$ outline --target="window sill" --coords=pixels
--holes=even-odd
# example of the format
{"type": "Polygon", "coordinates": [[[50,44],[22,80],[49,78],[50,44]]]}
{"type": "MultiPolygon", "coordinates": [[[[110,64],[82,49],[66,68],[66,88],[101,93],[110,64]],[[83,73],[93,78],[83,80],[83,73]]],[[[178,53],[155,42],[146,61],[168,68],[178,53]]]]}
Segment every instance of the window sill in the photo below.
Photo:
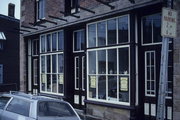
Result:
{"type": "Polygon", "coordinates": [[[108,103],[100,102],[88,100],[84,100],[84,101],[86,104],[90,104],[102,106],[114,108],[123,109],[130,110],[134,110],[135,108],[136,107],[123,105],[108,103]]]}

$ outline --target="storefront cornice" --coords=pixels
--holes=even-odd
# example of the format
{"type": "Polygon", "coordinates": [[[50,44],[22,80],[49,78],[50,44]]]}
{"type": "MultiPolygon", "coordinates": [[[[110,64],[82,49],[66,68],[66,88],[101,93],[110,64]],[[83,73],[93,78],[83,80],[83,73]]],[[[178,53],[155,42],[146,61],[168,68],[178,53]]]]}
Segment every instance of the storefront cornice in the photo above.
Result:
{"type": "Polygon", "coordinates": [[[46,33],[50,31],[54,31],[60,29],[70,26],[81,23],[89,22],[90,21],[101,18],[114,15],[119,13],[121,12],[125,12],[140,8],[146,6],[154,5],[155,4],[162,3],[162,0],[156,0],[158,1],[151,0],[151,1],[139,4],[133,4],[133,6],[130,6],[125,8],[119,9],[115,9],[109,12],[101,14],[99,14],[85,18],[81,19],[77,19],[76,21],[68,22],[56,25],[56,26],[51,27],[47,28],[49,27],[36,31],[33,31],[29,33],[26,33],[21,36],[26,37],[34,35],[46,33]]]}

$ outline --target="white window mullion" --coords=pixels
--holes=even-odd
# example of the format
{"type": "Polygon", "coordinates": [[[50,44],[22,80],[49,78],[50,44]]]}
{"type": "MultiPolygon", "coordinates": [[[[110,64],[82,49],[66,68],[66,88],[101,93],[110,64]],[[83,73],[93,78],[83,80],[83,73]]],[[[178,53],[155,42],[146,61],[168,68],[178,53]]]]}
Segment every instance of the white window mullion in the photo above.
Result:
{"type": "Polygon", "coordinates": [[[152,33],[152,43],[154,43],[153,38],[154,35],[153,34],[154,30],[153,25],[153,20],[151,20],[152,33]]]}
{"type": "MultiPolygon", "coordinates": [[[[119,102],[119,87],[120,89],[119,82],[120,82],[119,79],[119,66],[117,66],[117,99],[119,102]]],[[[117,47],[116,51],[117,49],[117,65],[119,65],[119,49],[117,47]]]]}
{"type": "Polygon", "coordinates": [[[47,55],[45,55],[45,91],[47,91],[47,55]]]}
{"type": "Polygon", "coordinates": [[[119,28],[118,23],[118,19],[116,19],[116,44],[118,44],[119,37],[118,30],[119,28]]]}
{"type": "Polygon", "coordinates": [[[151,62],[152,64],[151,58],[152,52],[150,52],[150,58],[149,59],[150,63],[149,67],[150,71],[150,81],[149,79],[150,85],[150,94],[152,94],[152,88],[151,90],[152,87],[152,83],[151,85],[152,81],[152,75],[151,77],[152,73],[152,70],[151,72],[152,66],[151,62]]]}
{"type": "Polygon", "coordinates": [[[97,29],[98,31],[97,27],[97,23],[95,24],[96,30],[96,46],[95,47],[99,46],[98,45],[98,35],[97,32],[98,34],[97,29]]]}
{"type": "Polygon", "coordinates": [[[106,50],[106,100],[108,100],[108,50],[106,50]]]}
{"type": "Polygon", "coordinates": [[[97,100],[99,95],[98,94],[98,76],[99,78],[98,74],[99,76],[98,69],[98,51],[96,51],[96,98],[97,100]]]}
{"type": "Polygon", "coordinates": [[[52,83],[52,74],[53,76],[52,71],[52,55],[50,55],[50,76],[51,86],[51,90],[50,90],[52,93],[52,86],[53,88],[52,83]]]}

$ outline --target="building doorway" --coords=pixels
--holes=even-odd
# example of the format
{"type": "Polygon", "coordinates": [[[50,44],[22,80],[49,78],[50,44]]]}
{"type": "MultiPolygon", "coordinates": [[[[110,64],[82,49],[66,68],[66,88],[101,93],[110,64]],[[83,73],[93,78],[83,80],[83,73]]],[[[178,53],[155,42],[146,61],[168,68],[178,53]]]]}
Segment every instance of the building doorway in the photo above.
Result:
{"type": "Polygon", "coordinates": [[[85,46],[85,30],[83,29],[75,31],[73,33],[73,47],[74,63],[74,84],[75,82],[74,87],[74,106],[79,109],[83,109],[85,104],[84,102],[85,96],[85,78],[86,74],[85,70],[86,66],[85,59],[85,54],[84,50],[85,46]]]}

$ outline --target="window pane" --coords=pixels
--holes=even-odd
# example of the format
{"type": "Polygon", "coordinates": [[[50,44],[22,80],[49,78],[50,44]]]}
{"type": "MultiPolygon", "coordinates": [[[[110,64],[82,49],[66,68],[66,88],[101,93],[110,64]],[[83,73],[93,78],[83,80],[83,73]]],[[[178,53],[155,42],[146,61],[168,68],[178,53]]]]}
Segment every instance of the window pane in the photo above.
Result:
{"type": "Polygon", "coordinates": [[[56,51],[57,45],[57,35],[58,34],[54,33],[52,35],[52,51],[56,51]]]}
{"type": "Polygon", "coordinates": [[[39,51],[38,52],[39,48],[38,46],[39,46],[38,42],[40,41],[35,40],[34,39],[32,43],[33,51],[33,55],[38,55],[39,51]]]}
{"type": "Polygon", "coordinates": [[[88,53],[89,57],[88,55],[89,59],[89,65],[88,63],[89,67],[89,74],[96,74],[96,51],[92,51],[88,52],[89,54],[88,53]]]}
{"type": "Polygon", "coordinates": [[[39,0],[38,5],[38,19],[44,18],[45,16],[45,0],[39,0]]]}
{"type": "Polygon", "coordinates": [[[88,47],[96,47],[96,24],[91,24],[93,25],[89,25],[88,28],[88,47]]]}
{"type": "Polygon", "coordinates": [[[57,68],[55,67],[57,67],[56,56],[57,55],[52,55],[52,73],[56,73],[57,72],[57,68]]]}
{"type": "Polygon", "coordinates": [[[128,16],[123,16],[125,17],[120,17],[118,20],[118,28],[119,42],[120,43],[128,42],[128,16]]]}
{"type": "Polygon", "coordinates": [[[47,73],[51,73],[51,56],[49,55],[46,56],[47,62],[46,61],[47,66],[47,73]]]}
{"type": "Polygon", "coordinates": [[[109,76],[108,79],[108,100],[111,101],[117,101],[117,76],[109,76]]]}
{"type": "Polygon", "coordinates": [[[120,79],[119,84],[119,89],[120,87],[119,92],[119,101],[124,102],[128,102],[129,100],[129,78],[127,77],[119,77],[119,81],[120,79]]]}
{"type": "Polygon", "coordinates": [[[63,90],[64,78],[63,74],[58,74],[58,93],[63,93],[63,90]]]}
{"type": "Polygon", "coordinates": [[[106,99],[106,76],[99,76],[98,79],[98,99],[106,99]]]}
{"type": "Polygon", "coordinates": [[[106,74],[106,50],[102,50],[98,51],[98,73],[101,74],[106,74]]]}
{"type": "Polygon", "coordinates": [[[80,46],[81,48],[81,36],[80,32],[74,32],[74,51],[80,51],[81,50],[80,46]]]}
{"type": "Polygon", "coordinates": [[[0,109],[4,109],[5,106],[10,99],[9,97],[2,97],[4,96],[0,97],[0,109]]]}
{"type": "Polygon", "coordinates": [[[157,14],[153,16],[153,42],[162,42],[161,31],[161,15],[159,14],[157,14]]]}
{"type": "Polygon", "coordinates": [[[51,34],[48,34],[47,37],[47,43],[46,41],[47,45],[46,43],[48,53],[51,49],[51,34]]]}
{"type": "Polygon", "coordinates": [[[51,92],[51,75],[49,74],[47,74],[47,91],[50,92],[51,92]]]}
{"type": "Polygon", "coordinates": [[[45,36],[43,36],[45,35],[41,36],[41,52],[45,52],[45,44],[46,46],[45,36]]]}
{"type": "Polygon", "coordinates": [[[81,42],[80,40],[81,44],[80,42],[81,46],[81,50],[84,50],[85,48],[85,31],[83,30],[79,33],[81,33],[81,42]]]}
{"type": "Polygon", "coordinates": [[[119,48],[119,74],[129,74],[129,52],[128,48],[119,48]]]}
{"type": "Polygon", "coordinates": [[[7,108],[7,112],[8,111],[19,114],[25,116],[27,116],[28,118],[29,114],[30,106],[30,102],[20,99],[14,98],[10,103],[7,108]]]}
{"type": "Polygon", "coordinates": [[[53,75],[52,76],[52,92],[57,93],[57,75],[55,74],[53,75]]]}
{"type": "Polygon", "coordinates": [[[116,44],[117,35],[116,32],[117,34],[116,29],[117,29],[116,24],[116,19],[112,19],[112,20],[107,21],[108,35],[108,45],[115,44],[116,44]]]}
{"type": "Polygon", "coordinates": [[[58,50],[63,50],[64,48],[64,36],[63,31],[59,32],[58,33],[58,50]]]}
{"type": "Polygon", "coordinates": [[[106,22],[101,22],[97,24],[97,32],[98,42],[98,46],[102,46],[106,45],[106,22]]]}
{"type": "Polygon", "coordinates": [[[45,91],[46,84],[47,82],[46,78],[46,74],[41,74],[41,90],[44,91],[45,91]]]}
{"type": "Polygon", "coordinates": [[[64,58],[63,54],[59,54],[58,57],[58,73],[63,73],[64,69],[64,58]]]}
{"type": "Polygon", "coordinates": [[[143,36],[143,44],[150,43],[152,43],[152,20],[151,16],[146,16],[148,17],[144,17],[143,20],[143,34],[142,32],[143,36]]]}
{"type": "Polygon", "coordinates": [[[108,74],[117,74],[117,49],[110,49],[112,50],[108,50],[108,74]]]}
{"type": "Polygon", "coordinates": [[[45,56],[41,56],[41,73],[45,73],[45,56]]]}
{"type": "Polygon", "coordinates": [[[3,50],[3,41],[0,41],[0,50],[3,50]]]}
{"type": "Polygon", "coordinates": [[[97,77],[95,76],[89,76],[89,97],[92,98],[96,98],[96,81],[97,77]]]}

